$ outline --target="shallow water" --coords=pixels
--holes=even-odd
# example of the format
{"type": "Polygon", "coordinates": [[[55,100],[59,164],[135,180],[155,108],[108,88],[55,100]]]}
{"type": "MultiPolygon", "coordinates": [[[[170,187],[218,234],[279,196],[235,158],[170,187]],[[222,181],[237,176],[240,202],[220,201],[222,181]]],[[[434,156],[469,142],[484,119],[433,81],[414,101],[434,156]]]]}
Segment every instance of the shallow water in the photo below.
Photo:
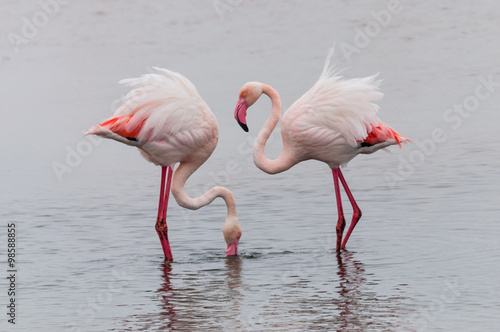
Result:
{"type": "MultiPolygon", "coordinates": [[[[464,5],[405,2],[403,8],[379,34],[349,60],[338,48],[335,60],[348,78],[380,72],[384,94],[379,117],[415,143],[354,159],[343,172],[364,214],[341,255],[334,253],[336,210],[331,171],[315,160],[302,163],[283,174],[271,176],[258,171],[251,161],[250,145],[271,108],[269,101],[260,101],[248,112],[250,134],[243,133],[232,117],[238,89],[245,81],[257,80],[272,84],[281,94],[285,108],[312,85],[320,73],[328,49],[334,41],[353,44],[357,29],[373,19],[371,12],[388,8],[385,2],[265,2],[233,2],[231,9],[219,17],[213,3],[190,2],[125,5],[106,0],[89,4],[68,3],[16,53],[7,38],[1,42],[3,90],[8,92],[0,101],[5,126],[0,133],[2,144],[1,238],[5,244],[7,223],[17,223],[17,325],[10,325],[2,312],[1,330],[102,331],[295,331],[318,330],[353,331],[495,331],[500,327],[497,276],[500,270],[498,190],[500,171],[496,164],[500,149],[497,131],[499,94],[495,85],[475,110],[444,117],[454,104],[464,105],[484,79],[500,82],[497,4],[487,1],[464,5]],[[220,121],[219,148],[187,183],[187,192],[193,196],[218,183],[233,190],[243,231],[238,258],[226,258],[222,229],[226,210],[221,199],[197,211],[183,210],[171,198],[168,214],[169,235],[175,262],[165,263],[154,227],[161,170],[145,162],[132,148],[108,141],[82,139],[80,132],[110,115],[123,90],[114,82],[141,74],[152,64],[178,70],[193,81],[220,121]],[[58,178],[52,164],[69,162],[76,164],[58,178]],[[430,142],[434,130],[442,130],[441,140],[430,142]],[[79,158],[68,156],[79,149],[85,152],[79,158]]],[[[42,7],[36,2],[5,1],[0,15],[2,31],[21,31],[23,17],[31,17],[42,7]]],[[[266,150],[270,157],[280,154],[280,134],[274,134],[266,150]]],[[[1,284],[0,301],[5,309],[7,285],[1,284]]],[[[343,206],[349,220],[351,210],[345,198],[343,206]]]]}

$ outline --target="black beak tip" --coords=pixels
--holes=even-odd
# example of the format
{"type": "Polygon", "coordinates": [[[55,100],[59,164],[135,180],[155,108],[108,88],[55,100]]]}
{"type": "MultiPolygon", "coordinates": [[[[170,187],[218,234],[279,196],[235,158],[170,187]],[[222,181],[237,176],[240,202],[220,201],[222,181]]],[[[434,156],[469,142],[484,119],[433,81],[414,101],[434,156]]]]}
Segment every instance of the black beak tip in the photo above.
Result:
{"type": "Polygon", "coordinates": [[[242,129],[246,132],[250,131],[249,130],[247,125],[239,121],[238,122],[242,129]]]}

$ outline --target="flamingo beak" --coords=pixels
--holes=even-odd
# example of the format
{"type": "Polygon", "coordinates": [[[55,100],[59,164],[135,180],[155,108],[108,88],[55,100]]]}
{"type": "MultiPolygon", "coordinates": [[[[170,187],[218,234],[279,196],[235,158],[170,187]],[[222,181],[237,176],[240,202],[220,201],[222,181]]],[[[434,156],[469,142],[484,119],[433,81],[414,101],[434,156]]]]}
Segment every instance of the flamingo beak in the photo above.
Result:
{"type": "Polygon", "coordinates": [[[235,110],[234,116],[236,120],[245,132],[248,132],[248,127],[246,123],[247,105],[246,99],[242,97],[242,98],[239,99],[237,104],[235,110]]]}
{"type": "Polygon", "coordinates": [[[239,237],[238,237],[230,243],[227,247],[226,252],[226,256],[236,256],[238,251],[238,249],[239,237]]]}

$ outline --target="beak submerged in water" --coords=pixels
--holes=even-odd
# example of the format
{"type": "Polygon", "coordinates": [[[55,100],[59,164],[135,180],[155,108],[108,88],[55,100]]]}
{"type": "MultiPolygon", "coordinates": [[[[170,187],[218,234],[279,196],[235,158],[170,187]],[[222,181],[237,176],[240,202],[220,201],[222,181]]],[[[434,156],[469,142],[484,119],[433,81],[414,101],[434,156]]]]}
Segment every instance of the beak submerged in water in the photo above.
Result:
{"type": "Polygon", "coordinates": [[[245,132],[248,132],[248,127],[246,123],[247,105],[246,99],[242,97],[242,98],[239,99],[237,104],[235,110],[234,116],[236,120],[245,132]]]}
{"type": "Polygon", "coordinates": [[[238,252],[238,249],[239,237],[238,237],[230,243],[227,247],[226,252],[226,256],[236,256],[238,252]]]}

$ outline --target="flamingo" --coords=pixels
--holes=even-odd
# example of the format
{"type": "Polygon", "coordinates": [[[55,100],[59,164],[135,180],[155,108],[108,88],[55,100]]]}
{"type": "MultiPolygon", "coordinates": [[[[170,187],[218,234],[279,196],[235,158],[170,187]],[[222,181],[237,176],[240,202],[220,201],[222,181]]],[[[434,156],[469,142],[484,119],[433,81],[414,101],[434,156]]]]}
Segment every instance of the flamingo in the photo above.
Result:
{"type": "Polygon", "coordinates": [[[264,94],[271,98],[272,108],[271,113],[258,135],[253,146],[253,159],[257,167],[268,174],[276,174],[287,170],[299,162],[311,159],[322,161],[332,169],[338,213],[336,249],[337,253],[344,248],[354,228],[361,217],[361,212],[340,169],[358,154],[369,154],[391,145],[407,142],[410,141],[377,118],[378,106],[372,102],[382,99],[383,94],[379,90],[380,80],[376,80],[377,74],[369,77],[345,80],[329,64],[334,49],[331,49],[323,70],[318,81],[284,113],[281,124],[283,148],[281,155],[272,161],[265,156],[265,144],[279,121],[282,106],[279,95],[271,86],[257,82],[246,82],[239,92],[239,98],[233,115],[244,131],[249,131],[246,120],[247,110],[264,94]],[[344,239],[342,239],[346,223],[342,207],[339,179],[353,208],[352,221],[344,239]]]}
{"type": "Polygon", "coordinates": [[[91,128],[85,135],[93,134],[114,140],[138,148],[145,159],[161,167],[161,181],[158,214],[155,228],[158,234],[166,260],[173,261],[168,235],[166,218],[170,189],[177,203],[184,208],[195,210],[209,204],[217,197],[223,197],[227,208],[227,216],[223,226],[223,235],[227,244],[226,255],[231,256],[237,255],[239,241],[242,231],[237,218],[235,201],[230,189],[218,186],[214,187],[198,198],[191,198],[185,192],[184,186],[187,180],[210,156],[217,145],[218,137],[218,125],[215,116],[189,80],[180,74],[166,69],[153,67],[153,72],[138,78],[120,80],[120,83],[132,88],[123,99],[123,103],[116,111],[113,117],[91,128]],[[179,165],[174,174],[174,166],[177,162],[179,165]]]}

